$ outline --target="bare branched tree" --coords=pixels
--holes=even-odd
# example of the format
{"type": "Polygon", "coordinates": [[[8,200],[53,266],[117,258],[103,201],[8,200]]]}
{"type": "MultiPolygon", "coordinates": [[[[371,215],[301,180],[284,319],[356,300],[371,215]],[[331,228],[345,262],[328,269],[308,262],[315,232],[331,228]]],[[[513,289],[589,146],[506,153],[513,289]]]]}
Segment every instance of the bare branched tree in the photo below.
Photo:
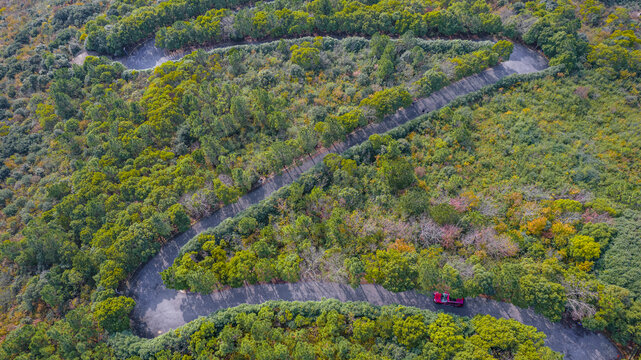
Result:
{"type": "Polygon", "coordinates": [[[302,259],[301,266],[301,279],[306,280],[322,280],[322,273],[321,269],[324,252],[313,246],[309,246],[302,251],[300,255],[302,259]]]}
{"type": "Polygon", "coordinates": [[[420,221],[420,232],[419,239],[426,248],[427,246],[439,244],[441,239],[443,235],[443,231],[441,227],[435,221],[428,217],[423,217],[420,221]]]}
{"type": "Polygon", "coordinates": [[[183,205],[191,217],[196,218],[200,218],[211,212],[218,204],[218,200],[215,194],[211,189],[204,188],[192,193],[185,194],[179,199],[179,203],[183,205]]]}
{"type": "Polygon", "coordinates": [[[567,307],[573,320],[578,321],[588,317],[594,316],[596,312],[596,304],[598,300],[598,293],[590,283],[575,278],[571,278],[562,282],[562,285],[566,288],[567,303],[567,307]]]}
{"type": "Polygon", "coordinates": [[[321,260],[321,266],[323,270],[323,280],[333,282],[345,283],[349,281],[349,277],[344,266],[345,255],[337,251],[331,251],[329,252],[325,252],[321,260]]]}

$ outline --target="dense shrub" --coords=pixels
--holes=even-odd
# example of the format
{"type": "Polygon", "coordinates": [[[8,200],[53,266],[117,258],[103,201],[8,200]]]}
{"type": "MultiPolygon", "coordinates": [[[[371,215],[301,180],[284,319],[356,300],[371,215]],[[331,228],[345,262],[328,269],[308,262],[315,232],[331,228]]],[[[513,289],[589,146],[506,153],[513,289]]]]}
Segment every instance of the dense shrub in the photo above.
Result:
{"type": "MultiPolygon", "coordinates": [[[[450,3],[448,8],[436,9],[427,13],[420,12],[409,2],[392,3],[384,2],[370,5],[358,2],[320,6],[314,1],[301,4],[293,3],[282,9],[269,4],[228,14],[231,25],[221,31],[220,23],[221,18],[212,14],[218,13],[215,9],[189,22],[178,22],[169,27],[160,30],[156,35],[156,45],[170,49],[174,49],[188,45],[217,43],[227,40],[238,40],[246,38],[260,39],[319,34],[335,35],[344,34],[364,34],[371,35],[382,33],[399,36],[409,32],[420,37],[450,36],[460,34],[499,34],[503,28],[499,15],[492,14],[489,6],[467,6],[463,0],[450,3]],[[394,17],[390,19],[385,11],[393,11],[394,17]]],[[[108,54],[112,49],[105,49],[108,54]]]]}
{"type": "Polygon", "coordinates": [[[232,356],[250,353],[257,357],[294,354],[301,358],[313,358],[321,354],[336,356],[342,352],[349,353],[352,357],[375,358],[382,356],[389,357],[399,353],[419,353],[437,357],[460,356],[477,356],[499,350],[504,354],[521,358],[557,359],[561,356],[543,345],[544,335],[532,327],[523,325],[513,320],[497,319],[487,316],[478,316],[471,320],[409,307],[395,306],[378,307],[359,302],[340,302],[336,300],[325,300],[321,302],[295,302],[273,301],[258,305],[244,305],[220,311],[151,340],[143,339],[124,334],[111,338],[110,343],[115,349],[115,355],[121,358],[139,356],[143,359],[164,357],[199,356],[213,354],[232,356]],[[294,333],[304,336],[291,340],[294,333]],[[456,345],[452,347],[452,338],[458,339],[456,345]],[[499,329],[500,336],[493,335],[499,329]]]}

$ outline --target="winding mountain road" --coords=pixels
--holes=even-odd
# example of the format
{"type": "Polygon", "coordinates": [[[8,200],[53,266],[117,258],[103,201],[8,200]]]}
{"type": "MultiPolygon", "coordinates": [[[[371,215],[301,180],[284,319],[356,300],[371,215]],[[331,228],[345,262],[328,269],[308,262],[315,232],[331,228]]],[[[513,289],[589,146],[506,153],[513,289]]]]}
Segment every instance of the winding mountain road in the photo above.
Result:
{"type": "MultiPolygon", "coordinates": [[[[399,304],[437,311],[441,310],[463,316],[473,316],[477,314],[488,314],[496,317],[511,318],[536,327],[547,335],[546,345],[566,355],[566,359],[597,360],[618,358],[619,352],[603,334],[590,332],[579,327],[570,327],[557,323],[552,323],[529,309],[522,309],[510,304],[481,298],[469,299],[464,307],[459,309],[436,307],[429,296],[414,292],[392,293],[376,285],[363,285],[356,289],[343,284],[316,282],[302,282],[290,284],[271,284],[255,285],[208,294],[188,293],[165,288],[159,273],[171,265],[181,249],[191,238],[264,199],[281,187],[290,184],[304,172],[320,161],[330,151],[324,150],[298,167],[291,168],[288,173],[272,177],[260,187],[243,196],[235,203],[224,207],[196,223],[186,232],[178,235],[165,245],[154,258],[140,267],[127,283],[124,292],[137,302],[131,316],[135,332],[141,336],[154,337],[214,311],[239,305],[245,303],[256,304],[271,300],[307,301],[334,298],[344,301],[365,301],[377,305],[399,304]]],[[[411,106],[388,117],[381,123],[372,124],[349,135],[345,141],[335,146],[332,152],[341,152],[368,139],[370,135],[388,131],[422,114],[442,108],[456,98],[478,90],[512,74],[522,74],[540,71],[548,67],[546,59],[538,53],[520,45],[516,45],[509,60],[483,72],[469,77],[452,84],[428,97],[415,101],[411,106]]]]}

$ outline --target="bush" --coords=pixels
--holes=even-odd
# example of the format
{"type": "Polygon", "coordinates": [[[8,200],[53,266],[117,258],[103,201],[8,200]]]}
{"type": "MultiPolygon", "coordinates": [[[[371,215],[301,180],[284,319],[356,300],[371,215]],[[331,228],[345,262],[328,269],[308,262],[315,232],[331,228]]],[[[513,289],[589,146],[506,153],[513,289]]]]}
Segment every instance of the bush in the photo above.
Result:
{"type": "Polygon", "coordinates": [[[433,220],[438,224],[442,226],[448,224],[455,224],[459,222],[460,215],[455,208],[451,205],[447,203],[443,203],[430,207],[429,213],[433,220]]]}
{"type": "Polygon", "coordinates": [[[430,197],[428,193],[421,189],[412,189],[404,194],[401,198],[400,201],[402,208],[407,214],[415,216],[420,215],[428,211],[430,197]]]}
{"type": "Polygon", "coordinates": [[[512,42],[504,40],[499,40],[496,44],[492,46],[492,50],[497,53],[499,57],[503,60],[508,60],[514,48],[514,44],[512,42]]]}
{"type": "Polygon", "coordinates": [[[257,227],[258,227],[258,223],[257,220],[252,217],[243,217],[238,223],[238,231],[241,235],[246,236],[254,232],[257,227]]]}
{"type": "Polygon", "coordinates": [[[398,109],[412,105],[412,98],[409,92],[405,88],[399,87],[392,88],[379,91],[362,100],[360,105],[370,107],[375,109],[376,113],[379,118],[395,113],[398,109]]]}
{"type": "Polygon", "coordinates": [[[290,48],[291,54],[291,59],[292,63],[300,66],[306,70],[312,70],[316,69],[320,67],[320,51],[318,48],[310,46],[310,43],[305,42],[300,45],[294,45],[290,48]]]}
{"type": "Polygon", "coordinates": [[[449,81],[446,74],[441,71],[437,69],[431,69],[424,73],[423,77],[419,79],[416,83],[418,95],[421,96],[426,97],[448,85],[449,81]]]}
{"type": "Polygon", "coordinates": [[[415,288],[418,275],[418,271],[416,267],[416,253],[411,253],[394,250],[386,250],[388,251],[377,250],[375,254],[366,255],[363,258],[365,265],[365,277],[368,281],[380,284],[386,289],[395,292],[405,291],[415,288]]]}
{"type": "Polygon", "coordinates": [[[408,187],[415,181],[414,168],[406,159],[398,159],[396,160],[387,160],[383,161],[380,167],[380,171],[390,188],[394,191],[399,191],[408,187]]]}
{"type": "MultiPolygon", "coordinates": [[[[358,353],[364,358],[373,358],[381,352],[376,350],[380,346],[405,353],[414,352],[428,358],[442,351],[451,351],[450,357],[454,356],[456,351],[460,351],[463,356],[474,357],[464,349],[479,347],[488,348],[497,341],[491,330],[497,326],[502,329],[505,340],[516,339],[518,344],[534,339],[534,351],[538,354],[547,354],[546,359],[553,359],[555,354],[543,346],[544,334],[531,327],[522,325],[514,320],[498,320],[489,316],[472,320],[435,313],[411,307],[395,306],[375,306],[365,302],[343,302],[332,299],[318,302],[301,302],[271,301],[256,305],[246,304],[218,311],[206,317],[202,317],[183,326],[153,339],[142,339],[126,333],[117,334],[109,338],[109,345],[114,348],[116,358],[139,357],[143,359],[164,358],[174,352],[176,358],[183,358],[178,354],[209,356],[221,342],[236,338],[246,346],[225,347],[239,354],[243,350],[258,351],[255,337],[285,332],[284,338],[289,338],[296,331],[314,332],[318,338],[314,342],[303,339],[291,343],[291,353],[301,354],[302,345],[314,347],[321,345],[336,354],[338,349],[336,339],[343,339],[341,347],[348,350],[349,354],[358,353]],[[348,349],[357,344],[357,348],[348,349]],[[161,351],[165,357],[159,356],[161,351]]],[[[506,356],[513,357],[518,351],[516,347],[502,350],[506,356]]],[[[271,336],[278,345],[282,336],[271,336]]]]}
{"type": "Polygon", "coordinates": [[[175,204],[168,209],[168,214],[170,218],[171,223],[179,232],[183,232],[189,229],[190,223],[190,219],[183,205],[179,204],[175,204]]]}

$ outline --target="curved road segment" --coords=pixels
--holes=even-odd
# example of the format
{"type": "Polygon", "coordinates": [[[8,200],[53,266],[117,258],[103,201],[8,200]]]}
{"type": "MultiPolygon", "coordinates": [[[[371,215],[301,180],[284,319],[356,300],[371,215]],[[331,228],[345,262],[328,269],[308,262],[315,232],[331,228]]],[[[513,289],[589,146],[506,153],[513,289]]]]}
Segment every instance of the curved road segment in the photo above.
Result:
{"type": "MultiPolygon", "coordinates": [[[[392,293],[376,285],[363,285],[356,289],[342,284],[315,282],[306,282],[272,285],[268,284],[248,286],[209,294],[188,293],[165,288],[159,273],[172,264],[182,246],[194,236],[268,197],[272,192],[290,183],[324,157],[330,151],[324,150],[298,167],[291,168],[288,173],[270,178],[264,185],[241,197],[237,203],[224,207],[193,225],[188,231],[177,236],[164,246],[155,257],[141,267],[126,284],[125,293],[137,302],[132,314],[135,332],[141,336],[154,337],[214,311],[239,305],[245,303],[256,304],[271,300],[307,301],[334,298],[344,301],[365,301],[377,305],[399,304],[437,311],[441,310],[459,315],[472,316],[479,314],[488,314],[495,317],[510,318],[535,327],[547,334],[546,346],[565,354],[566,359],[597,360],[618,358],[619,352],[603,334],[590,332],[578,327],[570,327],[557,323],[552,323],[529,309],[522,309],[510,304],[480,298],[468,299],[465,307],[459,309],[436,307],[429,296],[414,292],[392,293]]],[[[547,61],[539,53],[517,44],[509,60],[492,68],[454,83],[428,97],[415,101],[411,106],[388,117],[381,123],[372,124],[349,135],[345,141],[335,146],[333,152],[341,152],[368,139],[370,135],[388,131],[422,114],[442,108],[456,98],[478,90],[492,84],[509,75],[536,72],[547,68],[547,61]]]]}

